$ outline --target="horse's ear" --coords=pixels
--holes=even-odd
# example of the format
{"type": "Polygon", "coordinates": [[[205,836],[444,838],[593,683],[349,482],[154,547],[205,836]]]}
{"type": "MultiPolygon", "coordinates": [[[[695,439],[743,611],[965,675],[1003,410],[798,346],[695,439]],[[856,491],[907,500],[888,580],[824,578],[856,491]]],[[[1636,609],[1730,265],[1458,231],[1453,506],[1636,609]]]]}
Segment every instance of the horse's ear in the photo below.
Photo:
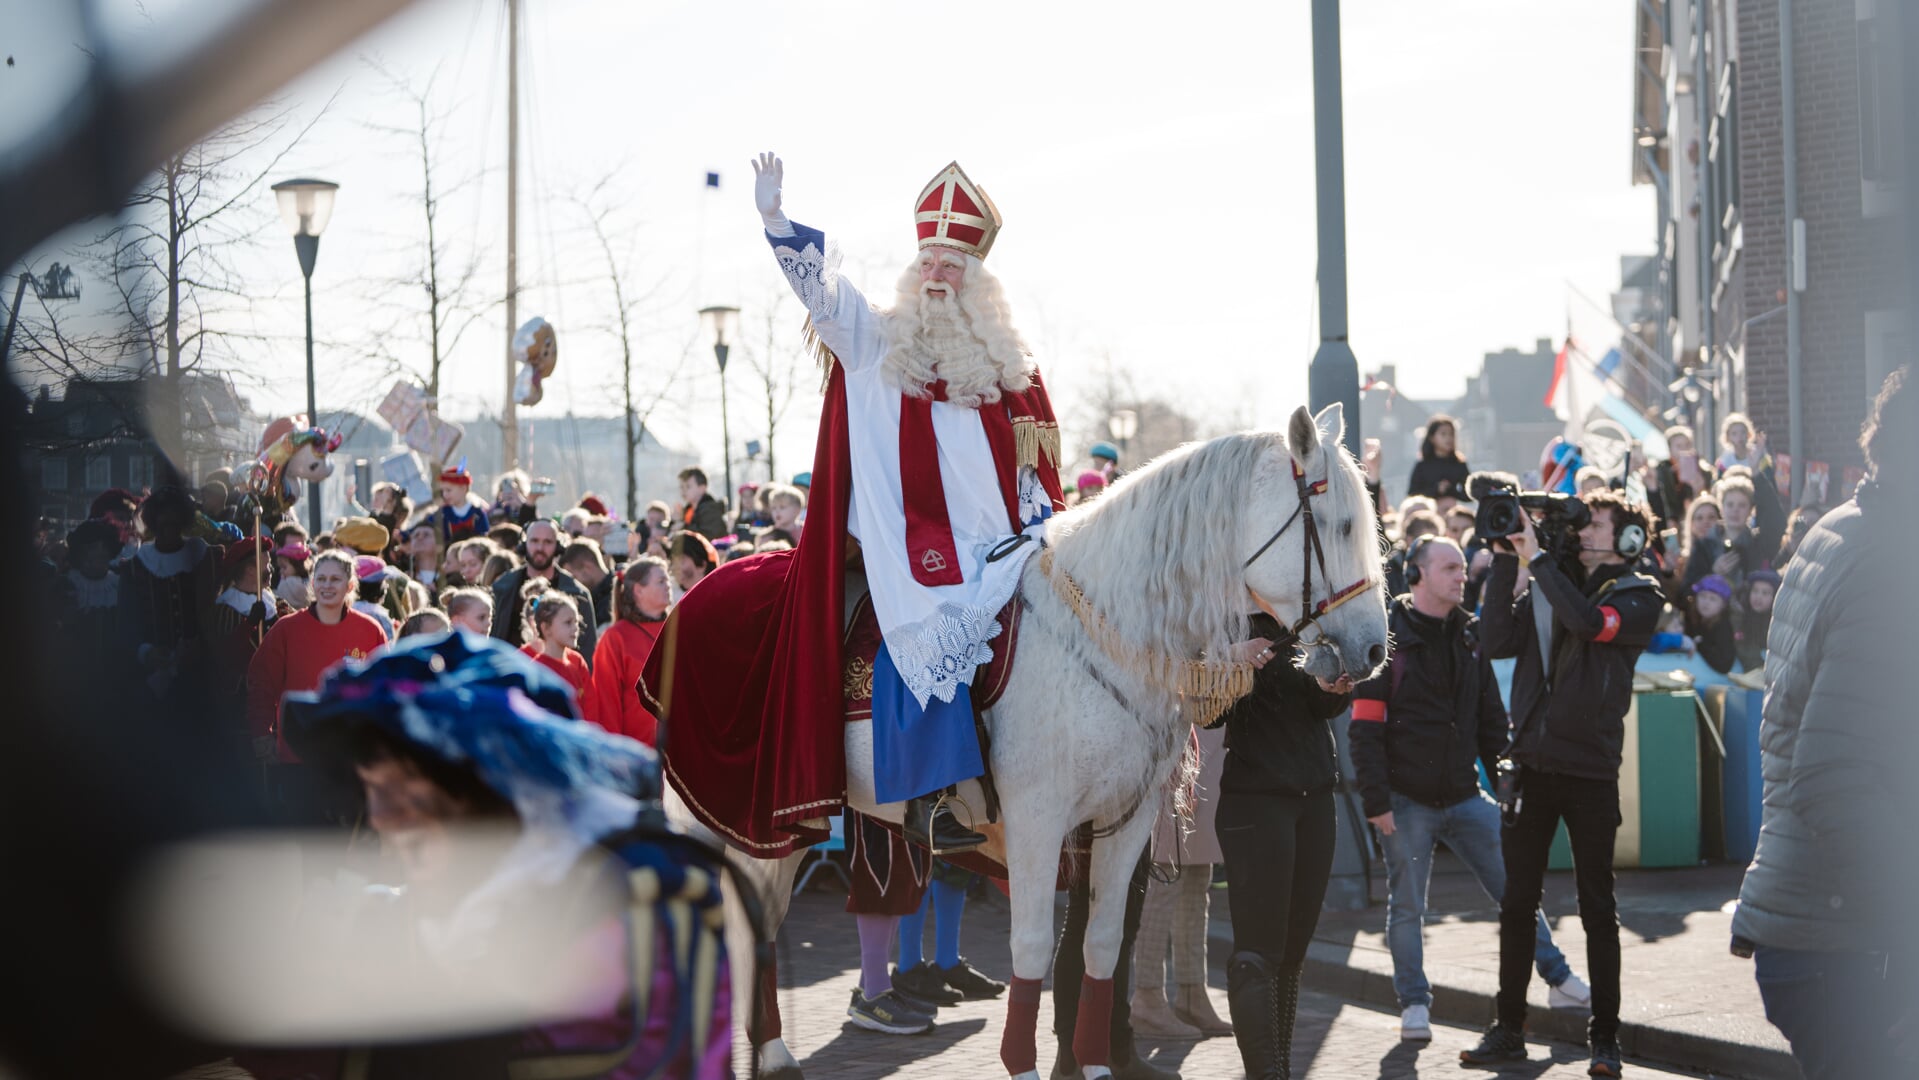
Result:
{"type": "Polygon", "coordinates": [[[1293,459],[1302,471],[1307,470],[1320,450],[1320,432],[1313,416],[1305,406],[1300,406],[1291,416],[1287,431],[1287,443],[1293,459]]]}
{"type": "Polygon", "coordinates": [[[1329,405],[1316,416],[1314,421],[1316,429],[1324,435],[1329,443],[1337,445],[1343,442],[1344,432],[1343,403],[1336,401],[1329,405]]]}

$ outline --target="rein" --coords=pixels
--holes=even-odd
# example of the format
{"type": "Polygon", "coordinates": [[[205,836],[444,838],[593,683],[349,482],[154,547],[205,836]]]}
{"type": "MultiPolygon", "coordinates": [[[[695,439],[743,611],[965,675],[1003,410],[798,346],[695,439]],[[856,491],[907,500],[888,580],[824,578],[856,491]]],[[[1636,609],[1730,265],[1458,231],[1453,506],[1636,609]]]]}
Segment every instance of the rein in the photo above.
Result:
{"type": "Polygon", "coordinates": [[[1320,577],[1331,590],[1331,577],[1327,570],[1323,544],[1310,498],[1328,492],[1328,481],[1324,479],[1308,484],[1296,460],[1291,463],[1298,499],[1295,510],[1282,524],[1246,561],[1241,569],[1249,568],[1298,522],[1303,521],[1304,533],[1300,618],[1289,626],[1262,595],[1248,586],[1255,603],[1284,627],[1289,642],[1304,642],[1303,633],[1310,628],[1317,628],[1318,620],[1352,599],[1367,592],[1376,584],[1372,579],[1362,578],[1314,603],[1314,565],[1317,561],[1320,577]]]}

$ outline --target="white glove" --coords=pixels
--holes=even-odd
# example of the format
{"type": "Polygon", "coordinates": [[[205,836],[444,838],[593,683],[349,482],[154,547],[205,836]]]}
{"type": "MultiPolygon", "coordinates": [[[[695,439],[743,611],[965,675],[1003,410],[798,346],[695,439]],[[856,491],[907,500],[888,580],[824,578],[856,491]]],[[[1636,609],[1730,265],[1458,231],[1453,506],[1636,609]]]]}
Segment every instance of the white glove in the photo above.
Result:
{"type": "Polygon", "coordinates": [[[783,181],[783,163],[774,153],[766,152],[752,162],[755,175],[755,201],[768,233],[777,237],[789,237],[795,235],[790,222],[781,210],[781,192],[783,181]]]}

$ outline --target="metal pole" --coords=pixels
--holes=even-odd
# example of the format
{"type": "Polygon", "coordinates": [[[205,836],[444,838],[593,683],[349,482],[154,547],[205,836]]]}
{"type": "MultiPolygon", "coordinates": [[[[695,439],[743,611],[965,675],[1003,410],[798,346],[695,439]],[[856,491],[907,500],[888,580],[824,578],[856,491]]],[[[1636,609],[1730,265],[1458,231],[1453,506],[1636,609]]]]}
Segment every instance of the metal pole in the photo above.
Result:
{"type": "Polygon", "coordinates": [[[519,0],[507,0],[509,19],[509,47],[507,180],[506,293],[505,302],[507,342],[505,372],[505,391],[501,425],[504,469],[518,468],[519,447],[515,393],[517,366],[512,344],[518,326],[517,313],[517,191],[519,136],[518,113],[518,54],[519,0]]]}
{"type": "MultiPolygon", "coordinates": [[[[309,423],[317,427],[321,423],[317,412],[315,375],[311,277],[310,273],[304,276],[305,291],[306,339],[306,375],[307,403],[309,423]]],[[[324,530],[322,526],[322,492],[319,482],[310,482],[308,488],[308,529],[311,536],[318,537],[324,530]]]]}
{"type": "MultiPolygon", "coordinates": [[[[1309,368],[1309,403],[1315,412],[1335,402],[1343,403],[1345,416],[1344,446],[1357,458],[1360,452],[1361,425],[1357,361],[1348,344],[1343,175],[1343,129],[1338,0],[1313,0],[1312,11],[1317,202],[1319,320],[1321,341],[1309,368]]],[[[1371,862],[1362,814],[1349,785],[1342,785],[1338,806],[1346,827],[1337,833],[1335,858],[1323,906],[1336,910],[1362,910],[1370,904],[1371,862]]],[[[1333,722],[1341,762],[1350,762],[1346,732],[1349,714],[1333,722]]],[[[1352,776],[1350,767],[1341,768],[1341,775],[1352,776]]]]}
{"type": "Polygon", "coordinates": [[[1313,0],[1312,11],[1317,198],[1319,318],[1321,341],[1309,368],[1309,403],[1315,412],[1337,401],[1345,404],[1345,446],[1358,457],[1361,431],[1357,361],[1348,344],[1344,197],[1343,192],[1343,135],[1338,0],[1313,0]]]}
{"type": "Polygon", "coordinates": [[[720,373],[720,385],[722,401],[723,467],[726,495],[729,505],[736,497],[732,482],[730,428],[728,413],[727,387],[725,373],[730,346],[722,340],[715,344],[714,349],[720,373]]]}
{"type": "Polygon", "coordinates": [[[1800,284],[1796,271],[1805,255],[1799,248],[1795,93],[1793,15],[1791,0],[1779,0],[1783,177],[1784,211],[1787,241],[1787,289],[1786,312],[1789,442],[1791,457],[1790,500],[1797,507],[1804,488],[1807,449],[1804,434],[1801,347],[1800,284]]]}

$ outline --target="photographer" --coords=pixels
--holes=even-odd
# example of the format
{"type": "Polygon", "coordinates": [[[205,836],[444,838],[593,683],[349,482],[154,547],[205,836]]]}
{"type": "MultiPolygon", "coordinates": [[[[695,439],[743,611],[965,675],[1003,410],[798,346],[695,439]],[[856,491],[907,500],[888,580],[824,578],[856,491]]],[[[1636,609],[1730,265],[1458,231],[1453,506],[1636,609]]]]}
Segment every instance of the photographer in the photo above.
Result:
{"type": "Polygon", "coordinates": [[[1620,950],[1612,871],[1615,836],[1620,820],[1618,777],[1635,660],[1652,638],[1664,605],[1657,583],[1632,567],[1648,538],[1646,511],[1614,491],[1603,490],[1557,505],[1546,517],[1553,551],[1544,551],[1530,512],[1517,513],[1516,532],[1491,539],[1496,550],[1482,612],[1485,647],[1492,656],[1517,658],[1512,697],[1515,738],[1510,756],[1518,767],[1516,804],[1510,801],[1502,840],[1507,882],[1501,906],[1499,1016],[1476,1047],[1461,1054],[1466,1065],[1523,1059],[1526,994],[1535,945],[1536,919],[1550,847],[1559,821],[1564,820],[1570,837],[1592,992],[1591,1075],[1619,1077],[1620,950]],[[1515,584],[1522,561],[1532,571],[1532,587],[1515,600],[1515,584]]]}

